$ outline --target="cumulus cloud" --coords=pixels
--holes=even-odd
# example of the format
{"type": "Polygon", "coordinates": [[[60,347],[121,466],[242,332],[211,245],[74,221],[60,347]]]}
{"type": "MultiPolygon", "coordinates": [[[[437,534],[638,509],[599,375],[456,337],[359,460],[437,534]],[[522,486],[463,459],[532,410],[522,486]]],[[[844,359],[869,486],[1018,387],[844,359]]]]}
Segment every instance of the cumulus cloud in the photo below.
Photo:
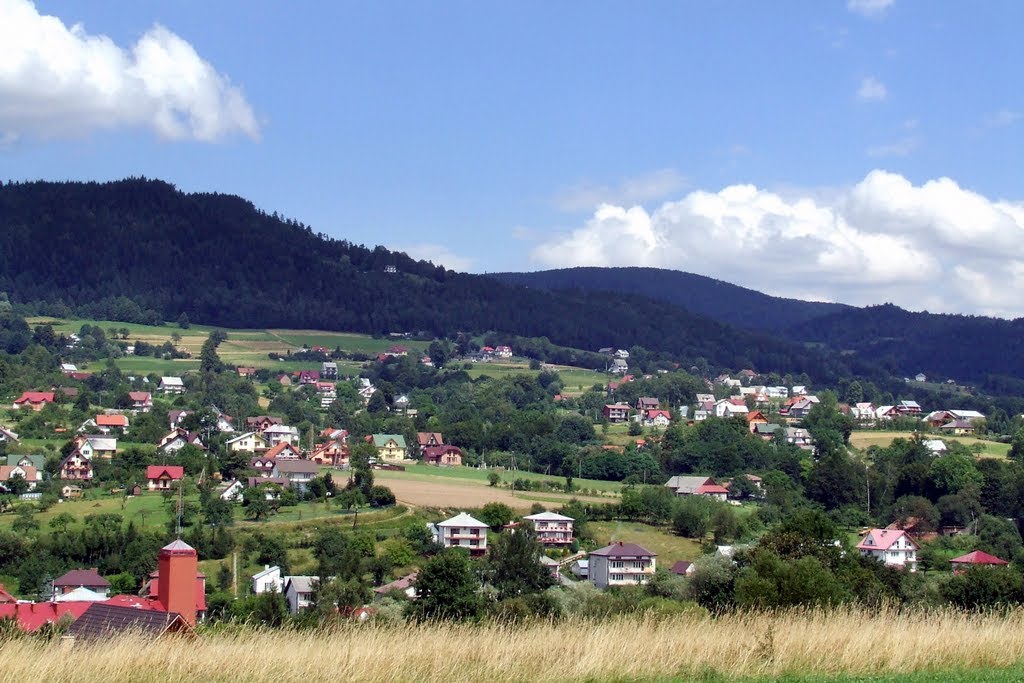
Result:
{"type": "Polygon", "coordinates": [[[895,0],[848,0],[847,7],[849,11],[868,17],[880,17],[894,4],[895,0]]]}
{"type": "Polygon", "coordinates": [[[88,33],[81,23],[68,27],[57,17],[41,15],[29,0],[0,0],[0,43],[3,47],[0,62],[0,139],[12,140],[28,135],[44,138],[75,136],[91,130],[124,127],[148,127],[163,139],[213,141],[239,133],[256,139],[260,126],[242,91],[200,56],[187,41],[157,24],[129,48],[121,48],[107,36],[88,33]]]}
{"type": "Polygon", "coordinates": [[[403,252],[414,259],[428,261],[454,271],[463,272],[468,272],[474,263],[473,259],[457,255],[446,246],[430,243],[422,243],[409,246],[395,247],[395,250],[403,252]]]}
{"type": "Polygon", "coordinates": [[[662,198],[682,189],[687,185],[686,178],[674,169],[660,169],[644,174],[623,180],[616,185],[584,182],[565,189],[558,193],[555,198],[555,206],[566,212],[591,211],[602,203],[621,203],[625,204],[645,202],[662,198]]]}
{"type": "Polygon", "coordinates": [[[942,178],[915,185],[899,174],[875,169],[857,184],[837,192],[773,192],[750,185],[732,185],[717,192],[695,191],[650,211],[642,206],[601,205],[580,228],[553,236],[533,249],[531,258],[546,267],[599,266],[652,266],[696,272],[782,296],[842,301],[859,305],[892,302],[911,309],[938,312],[970,312],[1011,317],[1024,315],[1024,303],[1017,295],[1024,285],[1024,203],[990,199],[959,186],[953,179],[942,178]]]}
{"type": "Polygon", "coordinates": [[[888,92],[885,84],[873,77],[865,77],[862,80],[857,92],[857,98],[864,102],[871,102],[882,101],[886,99],[888,92]]]}

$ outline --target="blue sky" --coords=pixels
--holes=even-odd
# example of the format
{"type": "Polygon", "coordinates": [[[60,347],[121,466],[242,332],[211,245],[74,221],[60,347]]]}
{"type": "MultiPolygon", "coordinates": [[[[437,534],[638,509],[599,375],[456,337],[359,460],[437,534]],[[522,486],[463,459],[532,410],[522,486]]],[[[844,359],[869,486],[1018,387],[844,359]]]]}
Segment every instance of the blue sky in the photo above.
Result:
{"type": "Polygon", "coordinates": [[[381,244],[473,272],[583,265],[650,265],[698,272],[775,294],[865,304],[892,301],[910,309],[1024,315],[1017,293],[1024,284],[1024,191],[1020,186],[1024,98],[1020,83],[1024,2],[977,3],[894,0],[752,2],[286,3],[264,1],[0,2],[0,178],[108,180],[133,175],[163,178],[184,190],[233,192],[330,235],[366,244],[381,244]]]}

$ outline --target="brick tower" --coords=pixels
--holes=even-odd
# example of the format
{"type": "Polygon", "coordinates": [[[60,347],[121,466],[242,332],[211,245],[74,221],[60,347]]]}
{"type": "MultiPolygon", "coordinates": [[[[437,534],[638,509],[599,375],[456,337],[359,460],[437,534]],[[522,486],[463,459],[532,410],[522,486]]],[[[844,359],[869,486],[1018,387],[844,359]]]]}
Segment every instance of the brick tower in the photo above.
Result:
{"type": "Polygon", "coordinates": [[[198,558],[197,551],[182,540],[178,539],[161,549],[158,559],[158,580],[157,599],[167,611],[179,613],[190,625],[195,625],[197,618],[196,592],[197,588],[198,558]]]}

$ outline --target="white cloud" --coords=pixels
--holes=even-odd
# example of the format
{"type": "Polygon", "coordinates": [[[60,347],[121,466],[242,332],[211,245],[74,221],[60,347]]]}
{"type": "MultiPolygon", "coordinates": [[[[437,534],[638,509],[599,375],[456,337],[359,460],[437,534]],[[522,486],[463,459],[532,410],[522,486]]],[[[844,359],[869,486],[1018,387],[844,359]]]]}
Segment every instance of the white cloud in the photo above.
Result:
{"type": "Polygon", "coordinates": [[[920,144],[920,138],[916,136],[907,136],[894,142],[876,145],[869,147],[866,151],[867,155],[871,157],[902,157],[907,156],[917,149],[920,144]]]}
{"type": "Polygon", "coordinates": [[[848,0],[847,7],[849,11],[868,17],[880,17],[894,4],[895,0],[848,0]]]}
{"type": "Polygon", "coordinates": [[[599,266],[652,266],[696,272],[782,296],[801,297],[813,292],[814,297],[862,305],[890,301],[911,309],[1013,316],[1024,315],[1024,303],[1017,294],[1024,288],[1024,203],[988,199],[945,177],[916,185],[898,174],[876,169],[856,184],[839,192],[773,192],[750,185],[733,185],[716,192],[696,191],[651,211],[638,206],[602,205],[580,228],[551,237],[533,249],[532,258],[544,267],[599,266]]]}
{"type": "Polygon", "coordinates": [[[584,182],[559,192],[554,199],[555,205],[561,210],[569,212],[590,211],[602,203],[641,203],[659,199],[683,189],[687,184],[687,179],[674,169],[661,169],[652,172],[623,180],[614,186],[584,182]]]}
{"type": "Polygon", "coordinates": [[[1022,117],[1021,113],[1004,108],[996,112],[986,115],[981,122],[970,129],[971,134],[977,136],[991,130],[1011,126],[1018,122],[1022,117]]]}
{"type": "Polygon", "coordinates": [[[394,247],[395,251],[403,252],[415,259],[429,261],[436,265],[443,265],[446,269],[462,272],[468,272],[475,261],[471,258],[463,257],[456,254],[444,245],[429,243],[414,244],[416,245],[394,247]]]}
{"type": "Polygon", "coordinates": [[[125,127],[148,127],[163,139],[215,141],[237,132],[257,139],[260,127],[242,91],[197,54],[188,42],[160,25],[155,25],[130,48],[121,48],[107,36],[88,33],[81,23],[68,27],[57,17],[41,15],[29,0],[0,0],[0,43],[3,47],[0,62],[0,139],[12,139],[29,135],[44,138],[76,136],[92,130],[125,127]]]}
{"type": "Polygon", "coordinates": [[[857,92],[857,98],[862,101],[867,102],[871,102],[882,101],[886,99],[888,92],[886,86],[880,81],[873,77],[865,77],[862,80],[857,92]]]}

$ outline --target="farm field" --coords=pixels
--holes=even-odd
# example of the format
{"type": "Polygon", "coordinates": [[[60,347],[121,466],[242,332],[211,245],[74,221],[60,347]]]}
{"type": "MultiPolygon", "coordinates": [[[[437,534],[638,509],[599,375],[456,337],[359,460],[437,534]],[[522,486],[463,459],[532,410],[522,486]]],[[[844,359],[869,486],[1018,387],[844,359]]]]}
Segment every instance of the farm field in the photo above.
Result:
{"type": "Polygon", "coordinates": [[[695,560],[702,555],[700,544],[694,540],[676,536],[669,530],[641,523],[617,521],[589,521],[588,526],[600,547],[619,541],[638,544],[657,554],[658,567],[668,570],[676,560],[695,560]]]}
{"type": "Polygon", "coordinates": [[[519,624],[343,624],[328,630],[297,631],[242,628],[201,630],[200,637],[149,640],[131,636],[74,644],[75,657],[51,656],[67,644],[30,639],[13,639],[2,644],[5,665],[1,680],[57,680],[71,682],[102,680],[165,681],[338,681],[446,680],[454,683],[482,681],[778,681],[1020,681],[1024,641],[1021,611],[972,615],[951,611],[801,610],[768,614],[734,613],[711,619],[697,611],[666,617],[633,616],[595,621],[574,619],[519,624]],[[450,644],[459,643],[459,652],[474,654],[454,656],[450,644]]]}
{"type": "MultiPolygon", "coordinates": [[[[608,375],[604,373],[577,367],[556,365],[550,367],[548,371],[554,371],[558,373],[562,382],[564,395],[578,395],[589,389],[595,384],[605,384],[608,379],[608,375]]],[[[499,377],[515,375],[524,375],[536,376],[541,370],[531,370],[527,362],[492,362],[490,363],[473,363],[467,373],[471,378],[475,379],[482,376],[499,377]]],[[[454,363],[451,367],[459,367],[459,363],[454,363]]]]}
{"type": "Polygon", "coordinates": [[[375,480],[391,489],[399,501],[420,507],[443,508],[478,508],[490,502],[501,502],[518,511],[528,510],[534,502],[561,504],[575,498],[595,502],[611,502],[614,498],[597,498],[549,492],[513,492],[508,489],[488,486],[485,480],[478,480],[407,472],[382,470],[375,472],[375,480]]]}
{"type": "MultiPolygon", "coordinates": [[[[560,483],[564,483],[564,478],[517,470],[497,469],[484,470],[471,467],[437,467],[420,463],[406,466],[406,471],[398,474],[408,476],[438,477],[470,480],[483,484],[487,483],[488,475],[493,472],[498,474],[502,482],[508,482],[518,479],[525,479],[533,481],[548,481],[560,483]]],[[[616,493],[622,489],[622,483],[602,480],[584,479],[574,479],[574,485],[578,488],[590,489],[612,493],[616,493]]]]}
{"type": "MultiPolygon", "coordinates": [[[[850,444],[854,447],[862,450],[874,445],[886,447],[896,438],[912,439],[915,433],[909,432],[883,431],[866,430],[853,432],[850,439],[850,444]]],[[[958,442],[969,447],[980,445],[982,449],[981,456],[988,457],[1005,458],[1009,450],[1009,444],[988,441],[969,436],[943,437],[941,435],[927,434],[925,438],[941,439],[947,443],[958,442]]]]}

